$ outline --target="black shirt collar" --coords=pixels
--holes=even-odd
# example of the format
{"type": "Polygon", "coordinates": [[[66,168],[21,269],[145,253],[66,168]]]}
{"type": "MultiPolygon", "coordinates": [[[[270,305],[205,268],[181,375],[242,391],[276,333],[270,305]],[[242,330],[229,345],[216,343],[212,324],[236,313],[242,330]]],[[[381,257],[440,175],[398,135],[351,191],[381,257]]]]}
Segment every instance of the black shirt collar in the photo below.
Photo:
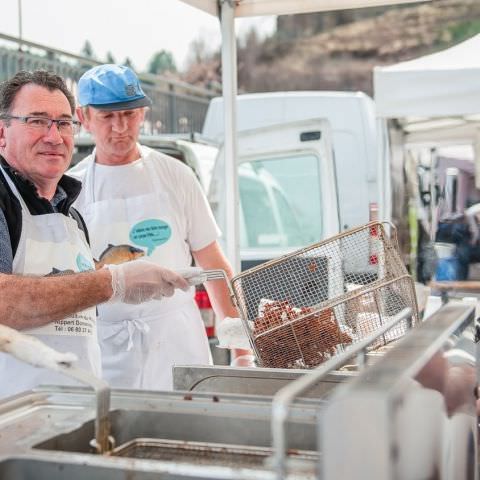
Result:
{"type": "Polygon", "coordinates": [[[28,207],[32,215],[47,213],[52,213],[56,211],[67,215],[71,205],[75,201],[79,194],[82,186],[81,182],[73,178],[66,175],[62,176],[58,183],[57,189],[54,198],[61,194],[62,189],[65,193],[65,198],[59,200],[55,209],[50,201],[38,195],[36,187],[31,181],[27,179],[8,164],[4,158],[0,155],[0,163],[15,185],[28,207]]]}

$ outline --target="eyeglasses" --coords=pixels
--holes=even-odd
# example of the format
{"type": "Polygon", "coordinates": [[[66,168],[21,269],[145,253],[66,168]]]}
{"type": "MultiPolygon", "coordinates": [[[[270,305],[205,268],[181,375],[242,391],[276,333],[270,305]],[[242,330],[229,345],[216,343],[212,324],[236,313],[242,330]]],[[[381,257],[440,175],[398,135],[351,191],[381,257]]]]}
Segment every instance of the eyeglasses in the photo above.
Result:
{"type": "Polygon", "coordinates": [[[47,135],[54,122],[55,123],[59,132],[63,136],[72,136],[76,134],[80,131],[81,123],[78,121],[70,119],[51,119],[46,117],[32,116],[24,116],[2,115],[0,119],[9,120],[17,120],[25,124],[29,128],[47,135]]]}

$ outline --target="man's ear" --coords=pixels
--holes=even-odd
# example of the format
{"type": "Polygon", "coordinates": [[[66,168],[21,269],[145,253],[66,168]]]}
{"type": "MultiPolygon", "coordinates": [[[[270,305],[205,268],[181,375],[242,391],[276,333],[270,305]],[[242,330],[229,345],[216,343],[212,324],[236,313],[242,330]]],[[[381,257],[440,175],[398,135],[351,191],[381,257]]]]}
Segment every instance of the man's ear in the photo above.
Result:
{"type": "Polygon", "coordinates": [[[4,148],[6,145],[6,140],[5,136],[6,128],[4,122],[0,120],[0,148],[4,148]]]}
{"type": "Polygon", "coordinates": [[[144,107],[142,110],[142,122],[146,121],[145,120],[146,115],[148,110],[148,107],[144,107]]]}
{"type": "Polygon", "coordinates": [[[85,114],[83,107],[77,107],[76,109],[76,113],[77,117],[81,123],[83,127],[84,128],[88,131],[90,131],[89,128],[89,120],[88,115],[85,114]]]}

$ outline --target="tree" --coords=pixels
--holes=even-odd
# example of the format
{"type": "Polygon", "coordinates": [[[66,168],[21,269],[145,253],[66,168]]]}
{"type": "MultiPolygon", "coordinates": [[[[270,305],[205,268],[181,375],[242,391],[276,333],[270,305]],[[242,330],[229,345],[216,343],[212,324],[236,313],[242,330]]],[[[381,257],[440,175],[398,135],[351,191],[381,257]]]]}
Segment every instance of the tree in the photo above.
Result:
{"type": "Polygon", "coordinates": [[[93,49],[93,48],[89,40],[86,40],[83,47],[81,51],[81,55],[87,58],[95,59],[95,55],[93,49]]]}
{"type": "Polygon", "coordinates": [[[175,62],[173,56],[171,52],[165,50],[161,50],[153,55],[153,56],[149,63],[148,72],[154,74],[162,74],[166,72],[176,72],[177,70],[175,62]]]}
{"type": "Polygon", "coordinates": [[[210,59],[212,55],[212,53],[205,38],[200,36],[190,43],[189,49],[189,53],[187,61],[187,65],[191,66],[195,64],[200,64],[204,63],[210,59]]]}
{"type": "Polygon", "coordinates": [[[114,64],[116,63],[115,59],[113,55],[110,51],[108,51],[106,57],[106,63],[110,64],[114,64]]]}
{"type": "MultiPolygon", "coordinates": [[[[85,58],[94,60],[96,57],[94,53],[93,48],[89,40],[86,40],[83,47],[82,48],[80,54],[85,58]]],[[[95,63],[96,62],[85,62],[79,61],[78,66],[83,70],[87,70],[92,67],[95,63]]]]}
{"type": "Polygon", "coordinates": [[[122,65],[126,66],[132,69],[133,70],[135,70],[135,68],[132,61],[129,57],[126,57],[126,58],[122,65]]]}

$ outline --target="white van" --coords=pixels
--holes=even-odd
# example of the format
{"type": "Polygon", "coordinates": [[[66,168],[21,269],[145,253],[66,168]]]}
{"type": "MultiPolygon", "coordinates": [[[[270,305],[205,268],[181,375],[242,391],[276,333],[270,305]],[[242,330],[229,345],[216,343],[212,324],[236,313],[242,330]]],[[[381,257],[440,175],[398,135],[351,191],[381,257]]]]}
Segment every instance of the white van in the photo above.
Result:
{"type": "MultiPolygon", "coordinates": [[[[281,189],[283,195],[271,203],[269,213],[259,198],[253,200],[251,191],[244,183],[248,180],[239,175],[240,204],[240,240],[242,268],[249,267],[292,250],[313,243],[340,232],[375,219],[378,204],[377,137],[374,103],[367,95],[357,92],[276,92],[258,94],[238,95],[237,107],[238,155],[239,174],[247,168],[257,172],[267,172],[281,189]],[[286,218],[280,223],[276,218],[284,213],[286,218]],[[251,206],[256,202],[256,210],[251,206]]],[[[203,137],[221,144],[223,139],[223,100],[220,96],[211,101],[202,132],[203,137]]],[[[225,207],[220,200],[224,198],[222,149],[213,172],[209,193],[210,200],[221,227],[225,225],[225,207]]]]}

